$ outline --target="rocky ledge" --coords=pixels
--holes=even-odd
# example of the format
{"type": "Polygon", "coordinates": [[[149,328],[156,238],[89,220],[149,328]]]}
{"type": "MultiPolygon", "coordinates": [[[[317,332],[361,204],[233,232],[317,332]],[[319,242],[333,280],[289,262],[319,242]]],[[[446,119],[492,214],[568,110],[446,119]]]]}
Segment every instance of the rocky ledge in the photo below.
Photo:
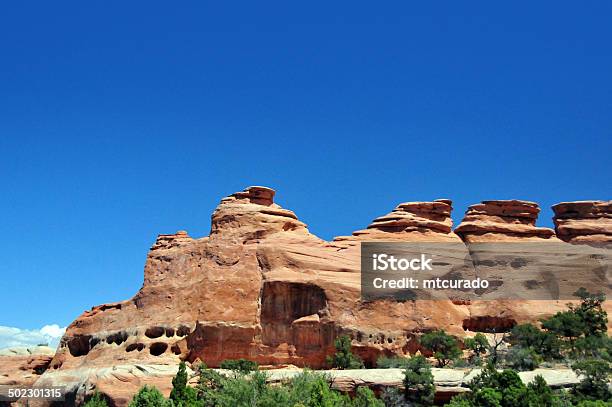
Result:
{"type": "Polygon", "coordinates": [[[579,201],[577,202],[564,202],[557,204],[552,207],[555,215],[553,219],[557,236],[561,240],[572,243],[590,243],[608,245],[612,245],[612,201],[579,201]]]}
{"type": "Polygon", "coordinates": [[[555,234],[552,229],[535,226],[540,209],[537,203],[519,200],[487,200],[469,207],[462,222],[454,231],[464,240],[468,242],[492,240],[498,240],[518,238],[523,239],[551,239],[555,234]]]}

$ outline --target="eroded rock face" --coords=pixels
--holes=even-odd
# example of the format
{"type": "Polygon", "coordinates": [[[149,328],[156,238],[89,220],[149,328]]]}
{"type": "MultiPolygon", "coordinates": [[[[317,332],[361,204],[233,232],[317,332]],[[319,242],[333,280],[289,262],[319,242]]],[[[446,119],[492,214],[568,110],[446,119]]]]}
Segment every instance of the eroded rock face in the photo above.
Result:
{"type": "Polygon", "coordinates": [[[564,241],[572,243],[582,243],[612,245],[612,201],[579,201],[577,202],[564,202],[554,205],[552,208],[555,214],[554,219],[556,233],[558,238],[564,241]]]}
{"type": "Polygon", "coordinates": [[[447,199],[438,199],[431,202],[407,202],[399,204],[394,210],[386,215],[377,218],[364,230],[354,231],[351,237],[338,237],[333,240],[336,242],[345,242],[371,240],[398,240],[435,242],[452,241],[459,242],[458,236],[452,232],[452,201],[447,199]]]}
{"type": "Polygon", "coordinates": [[[465,242],[471,242],[493,240],[497,241],[507,238],[511,241],[515,238],[528,239],[550,239],[555,235],[552,229],[535,226],[540,209],[538,204],[533,202],[517,200],[489,200],[470,206],[466,212],[465,217],[455,231],[465,242]]]}
{"type": "Polygon", "coordinates": [[[564,308],[564,302],[531,303],[527,301],[481,302],[440,300],[399,302],[390,300],[364,302],[360,300],[360,241],[443,242],[465,243],[465,256],[470,256],[470,243],[480,239],[555,240],[553,230],[535,227],[539,206],[523,201],[487,201],[471,207],[456,234],[451,228],[451,201],[443,199],[430,202],[410,202],[398,205],[391,213],[376,219],[365,229],[329,242],[312,235],[294,213],[275,204],[273,190],[265,187],[251,187],[223,199],[213,214],[210,236],[194,239],[183,231],[168,235],[160,235],[147,256],[143,286],[133,298],[126,301],[98,306],[84,313],[69,326],[47,371],[41,379],[47,383],[72,384],[76,401],[100,381],[99,389],[118,405],[124,405],[129,398],[120,382],[128,380],[133,388],[149,383],[160,386],[160,376],[142,373],[137,366],[176,366],[180,360],[205,362],[209,367],[217,367],[225,359],[247,358],[263,365],[292,365],[320,368],[325,366],[325,357],[334,352],[333,341],[338,335],[347,334],[353,338],[353,350],[371,367],[380,355],[402,355],[419,351],[418,336],[423,332],[440,329],[463,338],[467,330],[494,331],[507,330],[516,323],[534,321],[564,308]],[[135,366],[128,379],[114,376],[111,366],[135,366]],[[83,371],[92,379],[82,382],[83,371]],[[75,384],[88,382],[88,387],[75,384]]]}

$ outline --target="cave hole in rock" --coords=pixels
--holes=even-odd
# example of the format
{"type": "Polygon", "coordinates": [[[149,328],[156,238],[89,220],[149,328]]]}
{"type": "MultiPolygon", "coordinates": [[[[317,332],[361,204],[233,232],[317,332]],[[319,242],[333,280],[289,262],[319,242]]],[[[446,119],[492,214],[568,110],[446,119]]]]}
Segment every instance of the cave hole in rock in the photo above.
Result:
{"type": "Polygon", "coordinates": [[[69,349],[70,354],[75,357],[83,356],[88,354],[91,349],[91,342],[92,335],[78,335],[71,338],[67,341],[67,345],[69,349]]]}
{"type": "Polygon", "coordinates": [[[166,337],[173,337],[175,334],[175,329],[170,327],[166,327],[168,328],[165,328],[165,333],[166,337]]]}
{"type": "Polygon", "coordinates": [[[97,337],[92,337],[90,341],[90,347],[93,349],[97,344],[101,342],[101,339],[97,337]]]}
{"type": "Polygon", "coordinates": [[[177,330],[176,334],[181,337],[187,336],[191,331],[190,327],[185,325],[181,325],[177,330]]]}
{"type": "Polygon", "coordinates": [[[163,327],[158,326],[154,326],[146,329],[145,334],[145,336],[152,339],[161,337],[165,332],[165,328],[163,327]]]}
{"type": "Polygon", "coordinates": [[[475,332],[497,333],[508,332],[517,324],[516,320],[507,317],[487,316],[478,316],[463,320],[463,329],[475,332]]]}
{"type": "Polygon", "coordinates": [[[107,336],[106,340],[107,344],[111,344],[115,343],[115,344],[119,345],[127,340],[128,336],[127,332],[124,331],[120,331],[115,333],[108,336],[107,336]]]}
{"type": "Polygon", "coordinates": [[[125,352],[131,352],[135,350],[139,351],[138,352],[142,351],[145,347],[146,346],[142,343],[133,343],[128,345],[127,346],[125,350],[127,351],[125,352]]]}
{"type": "Polygon", "coordinates": [[[316,314],[320,315],[324,313],[327,307],[327,300],[324,290],[320,287],[313,284],[297,282],[267,281],[263,283],[261,298],[261,313],[262,337],[263,343],[267,345],[277,345],[285,342],[292,343],[293,339],[292,323],[300,318],[316,314]]]}
{"type": "Polygon", "coordinates": [[[149,350],[151,355],[155,356],[159,356],[164,353],[167,349],[169,344],[161,342],[157,342],[150,345],[150,349],[149,350]]]}
{"type": "Polygon", "coordinates": [[[171,348],[171,352],[176,355],[180,355],[181,354],[181,350],[178,344],[174,344],[171,348]]]}

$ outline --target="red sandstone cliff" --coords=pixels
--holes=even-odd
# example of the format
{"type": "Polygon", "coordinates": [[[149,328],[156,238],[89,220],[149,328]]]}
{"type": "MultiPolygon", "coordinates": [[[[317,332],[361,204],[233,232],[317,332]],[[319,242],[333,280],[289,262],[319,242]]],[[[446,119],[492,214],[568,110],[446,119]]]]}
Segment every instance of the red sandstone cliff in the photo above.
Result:
{"type": "MultiPolygon", "coordinates": [[[[94,385],[110,394],[122,405],[141,384],[167,382],[171,375],[164,366],[175,366],[181,358],[191,362],[198,359],[214,367],[224,359],[247,358],[262,364],[291,364],[321,368],[326,356],[332,352],[334,338],[342,333],[353,337],[353,349],[371,365],[380,354],[403,354],[417,350],[415,338],[420,332],[441,328],[462,338],[468,330],[504,330],[518,322],[533,321],[564,308],[563,302],[502,301],[496,302],[406,301],[360,302],[360,258],[359,243],[363,241],[464,242],[466,256],[470,256],[471,244],[484,241],[538,241],[562,243],[553,230],[534,226],[540,209],[537,204],[523,201],[488,201],[472,206],[457,229],[452,232],[451,201],[443,199],[432,202],[411,202],[400,204],[390,213],[376,219],[365,229],[329,242],[312,235],[294,213],[274,203],[274,191],[264,187],[252,187],[223,199],[213,214],[211,232],[208,237],[192,238],[185,232],[159,236],[147,256],[143,286],[131,300],[94,307],[83,314],[69,326],[49,369],[40,379],[41,383],[64,383],[81,396],[94,385]]],[[[610,202],[592,202],[588,205],[566,203],[555,206],[557,232],[562,240],[580,243],[593,234],[600,240],[612,236],[610,202]]]]}

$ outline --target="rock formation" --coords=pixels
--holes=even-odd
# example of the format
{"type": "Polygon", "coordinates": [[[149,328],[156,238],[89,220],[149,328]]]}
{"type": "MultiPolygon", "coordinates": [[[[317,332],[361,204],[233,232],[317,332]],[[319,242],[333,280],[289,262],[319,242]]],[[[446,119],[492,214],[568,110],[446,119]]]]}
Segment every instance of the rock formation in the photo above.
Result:
{"type": "Polygon", "coordinates": [[[550,239],[555,235],[552,229],[535,226],[540,209],[538,203],[518,200],[489,200],[469,207],[461,224],[454,231],[467,242],[512,240],[516,238],[525,239],[550,239]]]}
{"type": "Polygon", "coordinates": [[[48,367],[56,350],[43,346],[38,346],[30,348],[24,347],[9,348],[0,350],[0,385],[14,385],[31,386],[48,367]]]}
{"type": "Polygon", "coordinates": [[[608,246],[612,245],[612,201],[579,201],[577,202],[564,202],[557,204],[552,207],[555,214],[554,219],[556,233],[558,238],[566,242],[573,243],[582,243],[606,245],[608,246]]]}
{"type": "MultiPolygon", "coordinates": [[[[226,359],[248,358],[264,366],[289,364],[318,368],[325,367],[325,357],[333,352],[333,341],[340,334],[352,336],[354,351],[371,367],[380,355],[407,354],[419,350],[417,338],[422,332],[440,328],[461,338],[469,331],[505,330],[520,322],[535,321],[564,307],[563,302],[532,303],[525,301],[490,302],[416,301],[399,302],[390,300],[364,302],[360,300],[360,241],[444,242],[465,243],[465,255],[470,257],[470,244],[484,240],[557,241],[553,230],[534,226],[540,209],[537,204],[524,201],[487,201],[470,207],[462,223],[452,231],[451,200],[442,199],[431,202],[411,202],[400,204],[390,213],[376,219],[364,229],[328,242],[313,235],[294,213],[274,203],[274,190],[263,187],[251,187],[223,199],[213,214],[210,236],[192,239],[185,231],[159,236],[147,256],[143,286],[131,300],[97,306],[85,312],[69,326],[47,371],[39,379],[38,384],[61,384],[69,387],[73,402],[96,386],[119,405],[126,405],[129,392],[146,383],[153,383],[166,390],[179,360],[202,361],[214,368],[226,359]]],[[[570,210],[571,204],[556,207],[558,230],[564,230],[563,240],[582,242],[592,230],[599,236],[611,236],[609,203],[596,203],[588,211],[570,210]]]]}

